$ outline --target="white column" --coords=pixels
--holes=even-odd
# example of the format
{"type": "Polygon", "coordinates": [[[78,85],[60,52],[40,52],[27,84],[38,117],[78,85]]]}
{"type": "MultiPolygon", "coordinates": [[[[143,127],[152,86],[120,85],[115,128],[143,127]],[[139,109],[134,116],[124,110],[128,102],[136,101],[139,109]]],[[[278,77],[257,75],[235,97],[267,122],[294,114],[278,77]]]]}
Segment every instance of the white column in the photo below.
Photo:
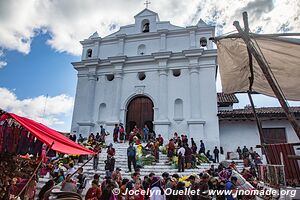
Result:
{"type": "Polygon", "coordinates": [[[159,120],[165,120],[167,119],[168,111],[168,104],[167,99],[168,101],[167,78],[168,74],[166,69],[160,69],[159,72],[159,120]]]}
{"type": "Polygon", "coordinates": [[[96,43],[95,41],[94,48],[93,56],[92,57],[94,58],[98,58],[99,57],[100,45],[100,38],[96,43]]]}
{"type": "Polygon", "coordinates": [[[195,30],[190,30],[190,49],[192,49],[196,48],[196,39],[195,30]]]}
{"type": "Polygon", "coordinates": [[[94,111],[93,110],[94,106],[95,92],[96,83],[97,77],[96,79],[96,74],[92,73],[89,73],[88,76],[88,89],[87,106],[87,121],[92,122],[93,122],[93,115],[94,111]]]}
{"type": "Polygon", "coordinates": [[[125,36],[127,35],[124,34],[120,34],[122,35],[117,35],[118,39],[118,56],[120,56],[124,55],[124,50],[125,36]]]}
{"type": "Polygon", "coordinates": [[[120,120],[120,110],[121,104],[120,106],[121,98],[121,93],[122,81],[123,77],[122,72],[123,71],[119,70],[115,72],[114,77],[115,75],[114,79],[116,86],[115,96],[113,110],[112,114],[113,118],[113,121],[119,122],[120,120]]]}
{"type": "Polygon", "coordinates": [[[190,77],[190,91],[191,109],[191,119],[200,119],[200,96],[199,89],[200,85],[199,78],[199,69],[194,66],[190,68],[190,73],[189,71],[190,77]]]}
{"type": "Polygon", "coordinates": [[[166,51],[166,33],[161,33],[160,38],[160,51],[166,51]]]}

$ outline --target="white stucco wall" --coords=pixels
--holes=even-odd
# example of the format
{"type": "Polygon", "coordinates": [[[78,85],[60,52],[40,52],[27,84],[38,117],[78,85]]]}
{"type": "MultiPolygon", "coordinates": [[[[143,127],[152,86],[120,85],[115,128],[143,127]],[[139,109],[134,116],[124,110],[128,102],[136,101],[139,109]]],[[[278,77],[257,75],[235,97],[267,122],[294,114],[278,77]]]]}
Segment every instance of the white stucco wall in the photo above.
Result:
{"type": "Polygon", "coordinates": [[[157,14],[147,9],[135,16],[135,24],[122,27],[115,33],[103,38],[94,35],[88,39],[81,42],[83,48],[82,61],[73,63],[74,68],[78,71],[78,82],[71,130],[76,130],[78,134],[87,135],[91,132],[96,132],[100,130],[99,124],[104,126],[108,131],[112,133],[113,125],[120,122],[126,124],[126,111],[129,100],[138,95],[146,95],[154,102],[154,128],[157,134],[162,134],[166,140],[173,136],[173,133],[186,134],[194,138],[198,143],[200,139],[206,140],[208,146],[219,146],[219,133],[217,113],[217,105],[215,77],[216,69],[216,50],[212,48],[210,40],[206,49],[200,48],[200,37],[210,38],[214,33],[214,28],[203,23],[199,26],[179,27],[166,22],[160,22],[157,14]],[[176,99],[181,99],[183,103],[183,114],[182,119],[174,119],[174,103],[176,99]],[[150,22],[150,33],[141,33],[141,22],[147,18],[150,22]],[[139,45],[145,45],[144,55],[137,55],[139,45]],[[173,77],[172,69],[180,69],[182,74],[178,77],[173,77]],[[146,79],[142,81],[138,79],[138,72],[146,73],[146,79]],[[105,111],[99,114],[99,104],[105,104],[105,111]],[[109,74],[113,74],[116,78],[109,82],[106,77],[109,74]],[[87,57],[87,50],[92,49],[92,57],[87,57]]]}
{"type": "MultiPolygon", "coordinates": [[[[224,152],[235,151],[239,145],[242,149],[245,144],[248,148],[253,147],[257,152],[261,153],[261,150],[254,147],[260,143],[260,138],[258,130],[255,121],[251,121],[247,120],[247,121],[219,121],[220,133],[220,140],[221,144],[220,145],[224,148],[224,152]]],[[[269,120],[267,121],[262,121],[262,128],[285,128],[286,132],[287,141],[292,143],[299,142],[299,139],[290,125],[287,120],[269,120]]]]}

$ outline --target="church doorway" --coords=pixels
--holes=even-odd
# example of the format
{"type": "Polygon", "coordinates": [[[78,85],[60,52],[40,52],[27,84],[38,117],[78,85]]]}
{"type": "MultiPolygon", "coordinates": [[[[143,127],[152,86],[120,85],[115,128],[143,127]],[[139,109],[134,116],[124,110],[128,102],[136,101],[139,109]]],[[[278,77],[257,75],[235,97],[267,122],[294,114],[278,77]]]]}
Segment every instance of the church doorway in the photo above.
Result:
{"type": "Polygon", "coordinates": [[[149,97],[143,96],[137,96],[130,101],[127,107],[126,124],[126,132],[128,133],[132,131],[136,124],[139,129],[143,128],[146,123],[150,131],[153,131],[153,125],[154,113],[153,108],[154,106],[152,101],[149,97]]]}

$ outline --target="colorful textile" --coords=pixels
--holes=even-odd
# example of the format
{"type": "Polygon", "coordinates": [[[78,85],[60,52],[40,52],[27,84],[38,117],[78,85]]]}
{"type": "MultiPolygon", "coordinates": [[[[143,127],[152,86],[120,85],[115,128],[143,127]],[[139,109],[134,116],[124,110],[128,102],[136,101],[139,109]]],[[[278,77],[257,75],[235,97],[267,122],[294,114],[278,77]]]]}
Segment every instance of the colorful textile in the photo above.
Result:
{"type": "Polygon", "coordinates": [[[96,153],[72,141],[56,131],[50,128],[49,128],[42,124],[34,121],[30,119],[23,117],[21,117],[12,113],[5,113],[0,117],[0,121],[7,120],[5,119],[12,118],[14,119],[25,128],[34,136],[44,143],[48,146],[51,146],[52,143],[54,143],[51,149],[52,149],[59,152],[67,154],[94,154],[96,153]]]}

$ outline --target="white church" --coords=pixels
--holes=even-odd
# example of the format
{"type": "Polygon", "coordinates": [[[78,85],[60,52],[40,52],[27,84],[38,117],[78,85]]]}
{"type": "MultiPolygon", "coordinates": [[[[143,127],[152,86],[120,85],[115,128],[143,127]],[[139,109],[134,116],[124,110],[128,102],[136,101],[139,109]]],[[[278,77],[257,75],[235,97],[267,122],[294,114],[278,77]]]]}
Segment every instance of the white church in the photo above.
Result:
{"type": "MultiPolygon", "coordinates": [[[[78,78],[71,131],[86,136],[92,132],[99,132],[101,124],[108,132],[112,133],[115,124],[123,123],[127,133],[136,125],[141,129],[146,124],[158,134],[162,135],[166,141],[173,136],[174,132],[187,134],[190,138],[194,138],[198,145],[201,138],[207,147],[211,149],[215,146],[222,146],[225,151],[233,151],[239,146],[247,145],[255,147],[263,139],[259,138],[251,112],[246,116],[247,109],[235,110],[231,107],[238,101],[234,95],[217,94],[216,89],[217,61],[217,52],[209,38],[215,36],[215,27],[207,25],[201,18],[197,24],[185,27],[176,26],[167,21],[160,21],[158,14],[148,9],[144,9],[134,17],[136,23],[121,27],[117,32],[102,38],[96,33],[81,42],[83,49],[81,61],[72,63],[77,73],[78,78]]],[[[281,140],[293,141],[297,138],[283,115],[274,116],[268,111],[266,122],[262,123],[266,131],[266,138],[270,137],[270,132],[275,132],[281,140]],[[279,119],[280,123],[273,122],[279,119]]],[[[278,108],[274,108],[277,114],[283,112],[278,108]]],[[[296,109],[295,113],[300,115],[300,109],[296,109]]],[[[262,107],[262,113],[266,112],[262,107]]]]}

